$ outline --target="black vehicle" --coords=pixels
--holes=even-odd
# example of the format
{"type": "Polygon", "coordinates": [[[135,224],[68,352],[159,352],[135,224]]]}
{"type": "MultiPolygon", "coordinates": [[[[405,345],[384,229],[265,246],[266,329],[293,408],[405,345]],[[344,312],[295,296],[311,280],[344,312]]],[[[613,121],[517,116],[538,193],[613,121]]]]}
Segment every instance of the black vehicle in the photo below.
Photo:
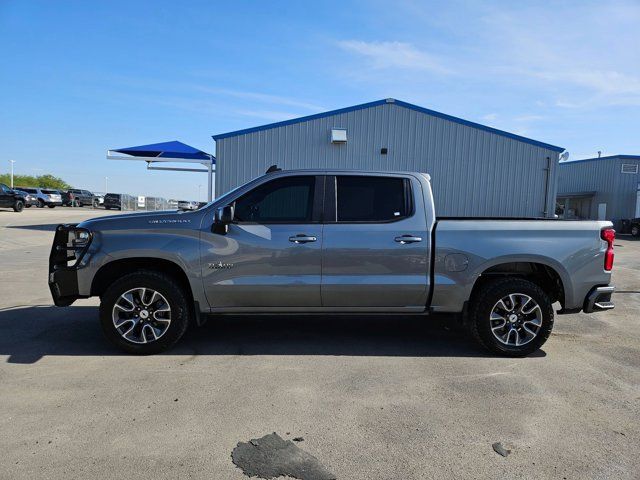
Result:
{"type": "Polygon", "coordinates": [[[0,183],[0,208],[12,208],[16,212],[20,212],[24,209],[25,203],[25,196],[12,189],[6,185],[0,183]]]}
{"type": "Polygon", "coordinates": [[[629,221],[630,223],[630,233],[635,237],[640,237],[640,218],[634,218],[629,221]]]}
{"type": "Polygon", "coordinates": [[[25,208],[29,208],[33,206],[37,206],[38,202],[36,197],[25,191],[18,189],[13,188],[13,190],[24,197],[25,199],[25,208]]]}
{"type": "Polygon", "coordinates": [[[108,210],[112,209],[121,210],[134,210],[136,206],[136,199],[131,195],[125,194],[111,193],[107,193],[104,198],[104,208],[108,210]]]}
{"type": "Polygon", "coordinates": [[[98,203],[97,197],[91,192],[87,190],[75,189],[69,189],[69,190],[62,192],[62,199],[63,205],[68,206],[76,206],[81,207],[86,205],[90,205],[96,207],[98,203]]]}

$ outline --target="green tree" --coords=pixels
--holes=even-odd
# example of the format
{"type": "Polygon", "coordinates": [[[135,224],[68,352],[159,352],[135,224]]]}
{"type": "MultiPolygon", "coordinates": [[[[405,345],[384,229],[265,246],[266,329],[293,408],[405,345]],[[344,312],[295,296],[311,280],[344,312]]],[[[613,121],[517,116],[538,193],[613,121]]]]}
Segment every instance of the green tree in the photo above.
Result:
{"type": "MultiPolygon", "coordinates": [[[[33,187],[38,187],[65,190],[73,187],[62,179],[51,174],[46,174],[37,176],[14,174],[14,186],[33,187]]],[[[0,182],[10,186],[10,173],[0,174],[0,182]]]]}

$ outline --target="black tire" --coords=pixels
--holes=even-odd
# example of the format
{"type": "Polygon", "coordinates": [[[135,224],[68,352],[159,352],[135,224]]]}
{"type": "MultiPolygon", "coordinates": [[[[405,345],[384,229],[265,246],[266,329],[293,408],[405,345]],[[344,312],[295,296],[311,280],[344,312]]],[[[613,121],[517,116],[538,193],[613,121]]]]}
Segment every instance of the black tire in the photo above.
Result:
{"type": "Polygon", "coordinates": [[[49,209],[50,208],[52,209],[55,208],[55,205],[47,205],[49,209]]]}
{"type": "MultiPolygon", "coordinates": [[[[524,279],[512,277],[505,277],[486,284],[472,297],[469,314],[469,325],[470,331],[475,341],[490,352],[504,356],[517,357],[527,356],[540,348],[548,339],[553,328],[554,320],[554,314],[550,297],[536,284],[524,279]],[[522,294],[531,298],[540,308],[541,324],[534,338],[522,345],[508,345],[500,341],[492,332],[491,314],[498,302],[511,294],[522,294]]],[[[505,328],[510,325],[505,319],[505,328]]],[[[509,342],[510,336],[506,336],[509,342]]]]}
{"type": "Polygon", "coordinates": [[[187,294],[180,285],[168,275],[150,270],[141,270],[122,277],[115,281],[105,292],[101,297],[100,314],[100,323],[105,336],[109,341],[122,350],[128,353],[144,355],[158,353],[166,350],[173,346],[184,334],[191,320],[191,310],[187,294]],[[171,321],[165,333],[156,340],[145,343],[135,343],[124,338],[115,327],[112,317],[114,307],[121,295],[133,289],[142,287],[154,290],[166,298],[171,310],[171,321]]]}
{"type": "Polygon", "coordinates": [[[13,210],[16,212],[22,212],[22,211],[24,208],[24,202],[21,200],[16,200],[15,204],[14,202],[13,210]]]}
{"type": "Polygon", "coordinates": [[[640,237],[640,226],[636,225],[633,225],[631,228],[631,232],[632,236],[636,237],[640,237]]]}
{"type": "Polygon", "coordinates": [[[38,199],[37,202],[37,207],[40,208],[44,208],[45,204],[45,203],[42,199],[38,199]]]}
{"type": "Polygon", "coordinates": [[[80,201],[77,202],[77,207],[83,207],[83,203],[80,201]]]}

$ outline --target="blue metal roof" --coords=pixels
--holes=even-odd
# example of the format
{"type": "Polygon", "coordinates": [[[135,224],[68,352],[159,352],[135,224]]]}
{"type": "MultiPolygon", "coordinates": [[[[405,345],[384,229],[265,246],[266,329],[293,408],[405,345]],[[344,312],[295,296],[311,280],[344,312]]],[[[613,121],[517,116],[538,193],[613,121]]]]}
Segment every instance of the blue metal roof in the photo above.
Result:
{"type": "Polygon", "coordinates": [[[207,153],[178,141],[171,141],[112,150],[117,152],[133,156],[140,157],[171,158],[202,160],[212,160],[215,164],[215,157],[207,153]]]}
{"type": "Polygon", "coordinates": [[[571,160],[559,163],[561,165],[568,165],[577,163],[594,161],[607,160],[615,159],[640,160],[640,155],[628,155],[621,154],[617,155],[613,155],[602,157],[586,158],[588,159],[571,160]]]}
{"type": "Polygon", "coordinates": [[[395,99],[389,98],[353,106],[306,116],[259,126],[215,135],[214,134],[212,139],[217,140],[280,127],[284,126],[355,111],[374,107],[386,104],[392,104],[463,125],[475,128],[495,134],[544,148],[558,152],[564,152],[564,148],[545,143],[491,127],[466,120],[395,99]]]}

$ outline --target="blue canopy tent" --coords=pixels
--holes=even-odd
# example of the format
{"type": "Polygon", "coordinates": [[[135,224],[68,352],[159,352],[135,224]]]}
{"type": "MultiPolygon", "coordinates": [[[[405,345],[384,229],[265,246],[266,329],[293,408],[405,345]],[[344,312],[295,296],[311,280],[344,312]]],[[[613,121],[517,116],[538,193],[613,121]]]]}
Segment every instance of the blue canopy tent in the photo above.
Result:
{"type": "Polygon", "coordinates": [[[208,201],[211,201],[213,197],[213,176],[215,161],[214,156],[178,141],[170,141],[159,143],[132,147],[109,150],[107,153],[107,159],[114,160],[141,160],[147,162],[147,169],[152,170],[184,171],[195,172],[204,172],[208,173],[208,201]],[[204,165],[206,169],[185,168],[177,167],[167,167],[153,166],[154,163],[198,163],[204,165]],[[126,156],[116,155],[115,153],[127,155],[126,156]]]}

